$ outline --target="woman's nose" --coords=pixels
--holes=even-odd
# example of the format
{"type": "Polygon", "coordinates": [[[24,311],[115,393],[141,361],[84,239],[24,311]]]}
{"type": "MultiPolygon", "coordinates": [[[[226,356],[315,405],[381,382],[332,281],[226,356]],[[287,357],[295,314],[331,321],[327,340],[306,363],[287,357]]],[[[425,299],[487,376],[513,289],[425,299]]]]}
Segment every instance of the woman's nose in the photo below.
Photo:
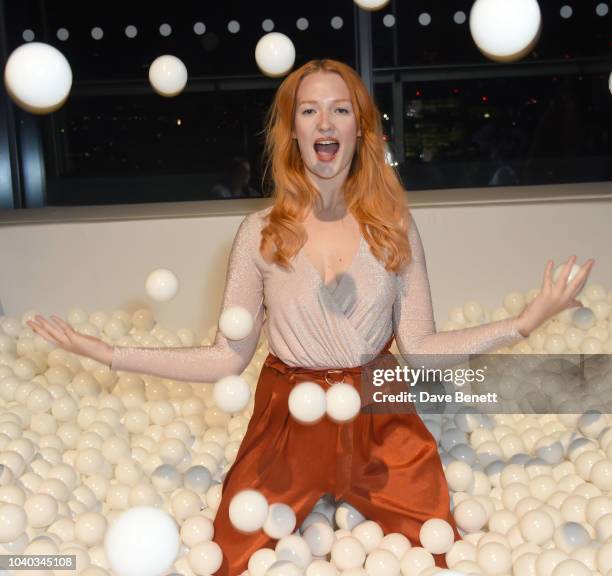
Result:
{"type": "Polygon", "coordinates": [[[319,129],[322,131],[328,130],[332,128],[332,127],[329,115],[325,112],[322,112],[319,116],[319,129]]]}

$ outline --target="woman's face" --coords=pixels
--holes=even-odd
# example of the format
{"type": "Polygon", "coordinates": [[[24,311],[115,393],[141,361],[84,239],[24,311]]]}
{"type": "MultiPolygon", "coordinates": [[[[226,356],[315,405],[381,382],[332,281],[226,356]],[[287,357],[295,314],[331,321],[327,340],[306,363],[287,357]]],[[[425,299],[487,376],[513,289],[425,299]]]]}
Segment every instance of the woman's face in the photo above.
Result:
{"type": "Polygon", "coordinates": [[[348,87],[339,74],[326,72],[317,72],[307,76],[302,80],[297,93],[297,98],[293,137],[296,138],[307,173],[316,184],[319,179],[328,181],[336,178],[344,180],[348,174],[355,150],[357,137],[361,135],[358,129],[348,87]]]}

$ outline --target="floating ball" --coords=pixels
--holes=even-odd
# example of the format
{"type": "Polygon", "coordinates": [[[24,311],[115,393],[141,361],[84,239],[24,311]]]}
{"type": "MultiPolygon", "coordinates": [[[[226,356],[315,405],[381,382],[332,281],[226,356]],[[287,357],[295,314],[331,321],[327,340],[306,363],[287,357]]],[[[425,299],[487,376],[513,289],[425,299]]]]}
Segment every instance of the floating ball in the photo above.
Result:
{"type": "Polygon", "coordinates": [[[291,391],[289,395],[288,402],[289,411],[294,418],[300,422],[306,424],[313,424],[319,421],[325,415],[327,403],[325,392],[322,387],[315,383],[311,382],[302,382],[295,386],[291,391]]]}
{"type": "Polygon", "coordinates": [[[248,310],[241,306],[233,306],[224,310],[219,319],[219,328],[224,336],[231,340],[240,340],[249,335],[253,327],[253,318],[248,310]]]}
{"type": "Polygon", "coordinates": [[[265,35],[258,41],[255,51],[255,56],[256,62],[263,74],[273,77],[283,76],[292,68],[295,60],[295,48],[290,38],[281,33],[276,32],[272,32],[265,35]]]}
{"type": "Polygon", "coordinates": [[[106,533],[104,544],[105,553],[111,568],[118,576],[157,576],[165,573],[175,560],[179,550],[179,533],[174,520],[166,513],[158,509],[150,507],[135,507],[123,513],[111,524],[106,533]]]}
{"type": "Polygon", "coordinates": [[[150,66],[149,71],[149,80],[154,90],[163,97],[172,97],[178,95],[184,88],[187,82],[188,76],[187,70],[183,62],[177,57],[170,55],[162,55],[155,59],[150,66]]]}
{"type": "Polygon", "coordinates": [[[368,11],[373,11],[381,9],[386,6],[389,2],[389,0],[354,0],[357,5],[361,8],[368,11]]]}
{"type": "Polygon", "coordinates": [[[525,56],[533,49],[539,38],[541,27],[541,14],[537,0],[476,0],[471,9],[469,23],[472,36],[475,43],[481,52],[488,58],[492,60],[509,62],[517,60],[525,56]]]}
{"type": "Polygon", "coordinates": [[[213,393],[214,400],[218,407],[225,412],[230,413],[235,413],[244,410],[248,404],[251,393],[249,385],[242,377],[234,375],[230,375],[220,379],[214,384],[213,393]]]}
{"type": "Polygon", "coordinates": [[[337,422],[347,422],[355,418],[359,412],[361,405],[360,395],[354,387],[348,384],[342,383],[338,383],[333,385],[326,391],[326,404],[327,402],[326,412],[331,419],[337,422]]]}
{"type": "Polygon", "coordinates": [[[8,58],[4,73],[5,84],[7,91],[15,103],[25,110],[37,114],[44,114],[49,113],[61,107],[69,94],[72,83],[72,73],[71,68],[67,60],[59,50],[47,44],[38,42],[33,42],[23,45],[14,50],[8,58]]]}
{"type": "Polygon", "coordinates": [[[153,271],[148,275],[145,284],[145,288],[148,295],[153,299],[160,302],[165,302],[170,300],[176,296],[179,285],[178,280],[174,273],[167,269],[160,268],[153,271]]]}

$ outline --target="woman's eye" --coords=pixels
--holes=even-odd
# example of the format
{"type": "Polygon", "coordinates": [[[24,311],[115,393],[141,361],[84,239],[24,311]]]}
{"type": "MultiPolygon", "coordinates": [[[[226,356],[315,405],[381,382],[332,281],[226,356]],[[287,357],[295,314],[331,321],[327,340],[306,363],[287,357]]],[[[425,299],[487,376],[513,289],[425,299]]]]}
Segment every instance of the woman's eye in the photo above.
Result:
{"type": "Polygon", "coordinates": [[[308,109],[304,109],[302,112],[302,114],[307,115],[309,115],[314,112],[314,109],[310,108],[308,109]]]}
{"type": "Polygon", "coordinates": [[[347,108],[339,107],[341,108],[337,108],[336,111],[342,114],[348,114],[349,112],[348,108],[347,108]]]}

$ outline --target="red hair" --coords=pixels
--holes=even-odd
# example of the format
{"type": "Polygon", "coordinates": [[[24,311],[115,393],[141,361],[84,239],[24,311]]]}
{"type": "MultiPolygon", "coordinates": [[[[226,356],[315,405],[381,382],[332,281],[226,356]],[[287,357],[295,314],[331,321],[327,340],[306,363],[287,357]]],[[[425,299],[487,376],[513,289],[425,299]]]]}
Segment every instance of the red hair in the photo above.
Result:
{"type": "Polygon", "coordinates": [[[266,175],[270,176],[273,188],[274,205],[268,216],[268,224],[263,228],[260,250],[267,262],[274,262],[286,268],[290,266],[289,260],[301,249],[308,237],[302,222],[307,212],[320,198],[320,193],[306,176],[297,141],[292,137],[298,89],[304,76],[318,72],[339,74],[349,89],[358,127],[361,131],[344,189],[344,198],[348,210],[356,219],[373,255],[384,263],[386,269],[396,272],[410,261],[411,255],[407,234],[409,215],[405,192],[394,169],[385,163],[385,146],[379,112],[361,79],[353,69],[338,61],[324,59],[310,61],[287,76],[277,91],[266,121],[266,175]]]}

